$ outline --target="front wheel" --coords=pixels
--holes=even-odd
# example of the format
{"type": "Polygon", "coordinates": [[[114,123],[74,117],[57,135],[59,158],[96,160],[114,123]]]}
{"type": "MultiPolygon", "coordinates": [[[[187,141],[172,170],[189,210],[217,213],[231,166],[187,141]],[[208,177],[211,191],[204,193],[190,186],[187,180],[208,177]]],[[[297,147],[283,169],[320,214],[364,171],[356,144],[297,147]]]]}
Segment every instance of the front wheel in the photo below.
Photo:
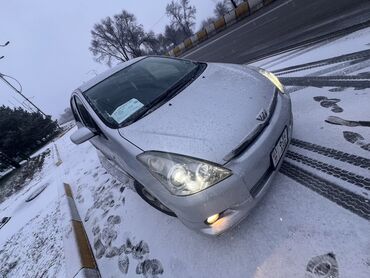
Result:
{"type": "Polygon", "coordinates": [[[147,191],[145,187],[135,180],[134,182],[134,186],[138,194],[143,200],[156,209],[170,216],[175,217],[176,217],[176,214],[162,203],[149,192],[147,191]]]}

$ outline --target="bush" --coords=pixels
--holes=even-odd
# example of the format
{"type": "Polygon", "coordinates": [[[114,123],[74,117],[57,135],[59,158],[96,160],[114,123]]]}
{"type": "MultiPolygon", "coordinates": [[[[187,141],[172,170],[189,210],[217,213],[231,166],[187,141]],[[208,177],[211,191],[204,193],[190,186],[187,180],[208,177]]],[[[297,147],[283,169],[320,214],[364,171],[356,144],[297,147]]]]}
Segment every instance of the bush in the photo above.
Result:
{"type": "Polygon", "coordinates": [[[0,152],[4,153],[9,158],[18,161],[25,159],[33,152],[39,148],[41,144],[45,144],[45,137],[49,140],[55,136],[59,129],[56,121],[52,121],[51,116],[44,117],[38,113],[31,113],[19,108],[13,108],[2,106],[0,106],[0,130],[1,134],[0,139],[0,152]]]}

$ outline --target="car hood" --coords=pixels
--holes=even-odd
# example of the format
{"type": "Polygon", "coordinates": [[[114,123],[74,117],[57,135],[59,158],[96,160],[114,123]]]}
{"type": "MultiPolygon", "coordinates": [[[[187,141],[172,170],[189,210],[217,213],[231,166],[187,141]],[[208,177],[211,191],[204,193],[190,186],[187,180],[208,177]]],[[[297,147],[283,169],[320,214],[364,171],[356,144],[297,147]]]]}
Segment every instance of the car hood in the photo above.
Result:
{"type": "Polygon", "coordinates": [[[246,66],[238,65],[209,63],[203,73],[185,89],[153,112],[134,123],[119,130],[120,135],[145,151],[155,150],[187,155],[225,165],[225,157],[251,134],[261,122],[256,118],[263,109],[268,109],[274,94],[275,88],[270,82],[256,71],[246,66]]]}

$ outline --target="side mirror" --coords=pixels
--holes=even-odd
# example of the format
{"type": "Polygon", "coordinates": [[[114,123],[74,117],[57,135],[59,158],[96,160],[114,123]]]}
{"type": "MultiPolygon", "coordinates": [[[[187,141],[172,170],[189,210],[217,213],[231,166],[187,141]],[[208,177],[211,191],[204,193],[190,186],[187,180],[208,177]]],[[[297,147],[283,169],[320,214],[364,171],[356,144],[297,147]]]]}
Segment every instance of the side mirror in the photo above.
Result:
{"type": "Polygon", "coordinates": [[[77,144],[77,145],[87,141],[95,136],[96,136],[96,134],[86,127],[81,127],[70,136],[71,141],[75,144],[77,144]]]}

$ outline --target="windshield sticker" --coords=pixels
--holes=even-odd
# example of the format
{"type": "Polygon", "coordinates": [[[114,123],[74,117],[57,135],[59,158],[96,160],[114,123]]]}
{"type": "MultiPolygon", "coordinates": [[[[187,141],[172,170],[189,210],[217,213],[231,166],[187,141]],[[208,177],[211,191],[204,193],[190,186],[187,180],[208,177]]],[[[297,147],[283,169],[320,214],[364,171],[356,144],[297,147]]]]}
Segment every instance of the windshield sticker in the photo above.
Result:
{"type": "Polygon", "coordinates": [[[111,116],[117,123],[121,123],[127,118],[145,105],[133,97],[132,99],[120,106],[116,108],[114,112],[111,115],[111,116]]]}

